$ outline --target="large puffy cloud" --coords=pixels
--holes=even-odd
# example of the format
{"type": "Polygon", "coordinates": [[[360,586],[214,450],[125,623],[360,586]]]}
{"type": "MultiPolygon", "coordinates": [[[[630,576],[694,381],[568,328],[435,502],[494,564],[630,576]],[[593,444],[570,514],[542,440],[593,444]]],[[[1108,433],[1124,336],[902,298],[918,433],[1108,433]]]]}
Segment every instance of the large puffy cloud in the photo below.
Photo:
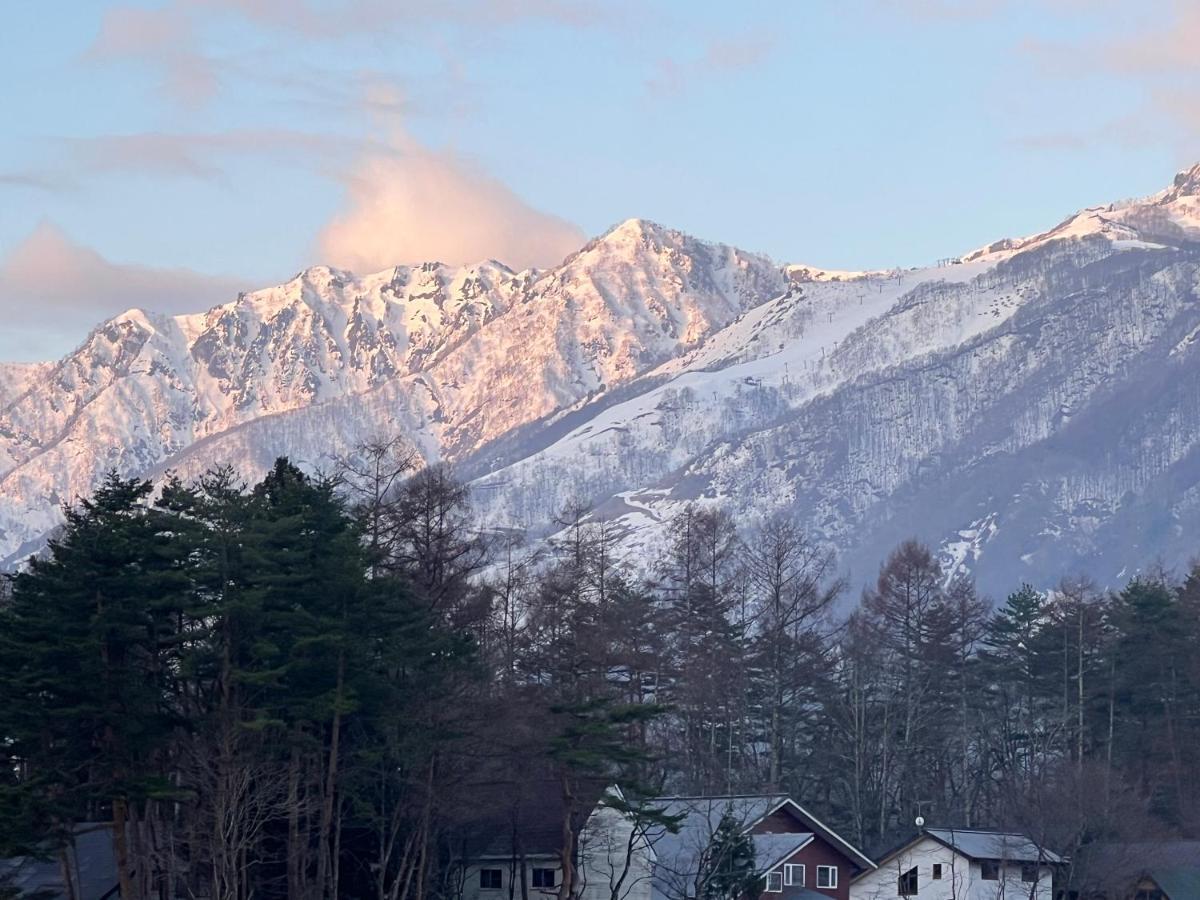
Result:
{"type": "Polygon", "coordinates": [[[232,298],[244,284],[232,278],[212,276],[181,268],[163,268],[112,262],[93,250],[73,242],[55,226],[43,222],[0,263],[0,313],[6,325],[0,332],[0,360],[29,360],[55,357],[78,343],[89,328],[108,317],[133,306],[168,313],[199,311],[232,298]]]}
{"type": "Polygon", "coordinates": [[[380,270],[396,264],[435,260],[450,264],[466,264],[492,258],[518,269],[553,265],[580,246],[585,236],[574,224],[531,207],[505,185],[452,153],[431,151],[406,137],[399,137],[395,153],[369,154],[346,178],[348,208],[325,227],[319,237],[319,253],[323,261],[360,272],[380,270]]]}

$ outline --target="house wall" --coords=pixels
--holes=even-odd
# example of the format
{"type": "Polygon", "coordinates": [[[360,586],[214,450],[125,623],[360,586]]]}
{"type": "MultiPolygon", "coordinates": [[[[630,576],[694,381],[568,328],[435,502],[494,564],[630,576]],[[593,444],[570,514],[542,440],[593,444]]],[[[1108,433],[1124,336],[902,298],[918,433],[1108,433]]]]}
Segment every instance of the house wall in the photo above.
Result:
{"type": "Polygon", "coordinates": [[[581,900],[651,900],[653,852],[644,839],[633,835],[632,823],[627,817],[608,807],[600,806],[592,812],[580,833],[578,849],[580,890],[581,900]]]}
{"type": "MultiPolygon", "coordinates": [[[[930,838],[924,839],[855,881],[850,890],[850,900],[894,900],[899,897],[899,876],[915,866],[918,871],[918,893],[912,896],[920,900],[1029,900],[1032,885],[1021,880],[1021,865],[1014,863],[1002,869],[1000,881],[983,881],[980,863],[971,861],[930,838]],[[933,880],[933,865],[941,863],[942,879],[933,880]]],[[[1040,869],[1039,878],[1034,895],[1035,900],[1052,900],[1052,870],[1048,865],[1040,869]]]]}
{"type": "MultiPolygon", "coordinates": [[[[462,875],[462,900],[509,900],[510,896],[517,900],[522,900],[522,894],[519,867],[508,857],[474,861],[465,866],[462,875]],[[480,873],[481,869],[499,869],[501,873],[501,887],[497,889],[485,889],[480,887],[480,873]]],[[[534,868],[547,868],[556,871],[555,884],[561,883],[561,867],[556,857],[538,856],[525,859],[526,879],[529,900],[553,900],[557,895],[557,889],[535,889],[532,885],[532,872],[534,868]]]]}
{"type": "Polygon", "coordinates": [[[819,836],[814,836],[812,841],[779,866],[777,870],[783,873],[783,865],[792,864],[801,864],[805,866],[805,886],[789,886],[785,884],[782,892],[762,892],[758,900],[796,900],[803,890],[839,900],[850,900],[850,881],[852,869],[845,856],[819,836]],[[817,888],[817,865],[831,865],[838,869],[837,887],[832,889],[817,888]]]}

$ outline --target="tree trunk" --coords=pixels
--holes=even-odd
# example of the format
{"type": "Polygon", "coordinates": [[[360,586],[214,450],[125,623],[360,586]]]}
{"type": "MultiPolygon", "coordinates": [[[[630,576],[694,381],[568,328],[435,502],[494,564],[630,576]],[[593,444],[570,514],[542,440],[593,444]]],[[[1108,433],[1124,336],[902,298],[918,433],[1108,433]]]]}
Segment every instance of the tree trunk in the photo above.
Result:
{"type": "Polygon", "coordinates": [[[317,883],[327,896],[337,896],[332,888],[337,879],[336,875],[337,861],[331,858],[331,849],[334,815],[336,808],[336,797],[339,760],[342,692],[344,687],[345,658],[344,651],[339,653],[335,694],[335,709],[333,718],[323,794],[318,838],[317,883]]]}
{"type": "Polygon", "coordinates": [[[293,746],[289,763],[287,797],[288,835],[287,848],[287,879],[289,900],[303,900],[303,881],[302,874],[303,856],[300,852],[300,800],[299,795],[300,767],[299,750],[293,746]]]}
{"type": "Polygon", "coordinates": [[[134,881],[130,869],[130,859],[127,828],[128,816],[127,801],[123,796],[112,800],[113,820],[113,845],[121,900],[140,900],[140,893],[135,891],[134,881]]]}

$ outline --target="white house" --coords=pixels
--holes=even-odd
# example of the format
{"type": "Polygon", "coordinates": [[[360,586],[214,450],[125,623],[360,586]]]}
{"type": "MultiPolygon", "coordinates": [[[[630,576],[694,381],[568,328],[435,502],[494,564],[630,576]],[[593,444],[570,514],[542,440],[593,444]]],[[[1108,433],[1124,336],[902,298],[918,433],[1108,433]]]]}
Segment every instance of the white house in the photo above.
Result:
{"type": "Polygon", "coordinates": [[[876,868],[862,872],[850,885],[850,900],[880,900],[896,898],[917,898],[927,900],[1053,900],[1053,870],[1064,862],[1062,858],[1022,834],[972,829],[927,828],[910,841],[879,860],[876,868]]]}
{"type": "MultiPolygon", "coordinates": [[[[488,802],[470,827],[461,829],[462,839],[454,849],[459,856],[460,900],[554,900],[562,886],[563,807],[556,783],[504,785],[511,790],[492,789],[481,792],[488,802]]],[[[593,785],[570,825],[576,850],[573,855],[575,874],[573,895],[581,900],[650,900],[653,851],[644,834],[628,816],[601,801],[605,795],[622,796],[615,786],[604,791],[593,785]]]]}

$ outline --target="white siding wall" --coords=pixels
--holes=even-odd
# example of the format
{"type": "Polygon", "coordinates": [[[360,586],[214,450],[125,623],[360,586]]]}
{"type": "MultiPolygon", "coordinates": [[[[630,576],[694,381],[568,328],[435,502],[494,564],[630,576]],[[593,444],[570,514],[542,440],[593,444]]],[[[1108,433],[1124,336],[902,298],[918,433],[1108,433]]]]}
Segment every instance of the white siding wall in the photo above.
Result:
{"type": "MultiPolygon", "coordinates": [[[[462,900],[509,900],[510,880],[513,884],[513,897],[517,900],[521,900],[520,873],[512,870],[511,859],[497,859],[472,863],[464,869],[462,887],[462,900]],[[501,873],[501,889],[480,889],[480,869],[499,869],[501,873]]],[[[556,871],[555,884],[561,883],[560,867],[557,860],[536,858],[526,860],[527,882],[529,886],[529,900],[552,900],[558,895],[555,889],[537,889],[532,886],[532,872],[534,868],[548,868],[556,871]]]]}
{"type": "Polygon", "coordinates": [[[634,837],[631,844],[632,824],[626,817],[608,807],[599,807],[593,811],[581,832],[579,840],[579,873],[582,884],[581,900],[612,900],[615,891],[617,900],[651,900],[652,851],[641,837],[634,837]]]}
{"type": "MultiPolygon", "coordinates": [[[[1000,880],[984,881],[981,876],[981,866],[952,851],[936,841],[927,837],[905,852],[885,863],[878,869],[865,875],[851,885],[850,900],[893,900],[900,897],[898,886],[900,875],[915,866],[918,871],[918,893],[913,896],[919,900],[1028,900],[1032,884],[1021,881],[1021,864],[1011,863],[1004,869],[1000,880]],[[942,879],[933,880],[933,865],[941,863],[942,879]]],[[[1034,896],[1038,900],[1052,900],[1052,875],[1050,867],[1042,867],[1034,896]]]]}
{"type": "MultiPolygon", "coordinates": [[[[581,900],[613,900],[614,890],[617,900],[651,900],[652,851],[641,838],[635,840],[630,851],[631,823],[622,815],[607,807],[598,807],[590,816],[580,833],[577,857],[579,861],[576,891],[581,900]],[[630,863],[626,872],[626,859],[630,863]]],[[[464,868],[461,900],[510,900],[510,882],[514,882],[511,897],[521,900],[520,875],[511,871],[511,862],[508,858],[488,861],[475,861],[464,868]],[[480,869],[501,869],[501,887],[497,889],[481,889],[480,884],[480,869]]],[[[557,895],[557,889],[537,889],[532,886],[532,869],[549,868],[555,870],[555,884],[562,884],[558,859],[546,857],[527,859],[529,900],[553,900],[557,895]]]]}

